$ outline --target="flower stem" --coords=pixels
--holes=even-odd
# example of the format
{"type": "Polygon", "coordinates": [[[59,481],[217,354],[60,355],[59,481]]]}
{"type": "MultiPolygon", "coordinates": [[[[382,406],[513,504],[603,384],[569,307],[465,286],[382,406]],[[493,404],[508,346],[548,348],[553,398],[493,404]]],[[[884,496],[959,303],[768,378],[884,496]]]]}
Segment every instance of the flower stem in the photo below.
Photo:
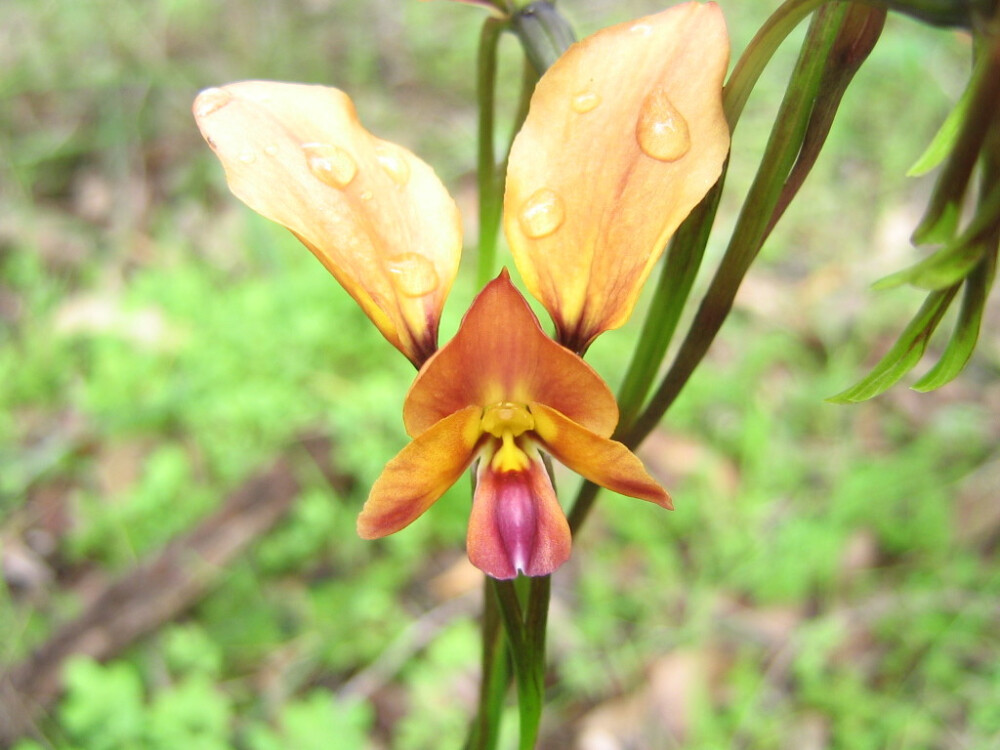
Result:
{"type": "Polygon", "coordinates": [[[748,98],[763,71],[780,45],[798,24],[827,0],[786,0],[768,19],[753,38],[736,64],[724,88],[724,108],[731,130],[734,130],[748,98]]]}
{"type": "Polygon", "coordinates": [[[527,596],[527,620],[514,581],[490,579],[489,581],[497,600],[513,663],[517,689],[520,725],[518,750],[533,750],[537,739],[543,705],[545,668],[544,647],[549,597],[549,575],[531,579],[527,596]]]}
{"type": "MultiPolygon", "coordinates": [[[[615,438],[634,449],[652,428],[633,429],[675,333],[682,312],[686,305],[712,229],[728,167],[728,160],[717,183],[680,227],[670,244],[637,346],[625,375],[618,396],[620,419],[615,438]]],[[[801,21],[826,0],[788,0],[779,7],[760,29],[736,64],[723,92],[723,104],[730,130],[734,130],[749,96],[763,71],[782,42],[801,21]]],[[[571,529],[575,535],[598,496],[599,486],[584,481],[568,516],[571,529]]],[[[655,425],[672,402],[676,392],[669,403],[649,406],[642,418],[644,425],[655,425]],[[654,413],[661,409],[654,422],[654,413]]],[[[717,329],[705,337],[706,347],[714,338],[717,329]]]]}
{"type": "Polygon", "coordinates": [[[478,267],[477,278],[479,287],[483,286],[492,278],[496,262],[498,232],[501,218],[502,202],[502,174],[498,172],[495,149],[495,104],[497,57],[500,37],[510,24],[507,20],[491,17],[486,19],[481,32],[477,64],[478,134],[477,175],[479,198],[478,267]]]}
{"type": "MultiPolygon", "coordinates": [[[[685,221],[671,241],[639,340],[618,395],[620,414],[618,437],[626,435],[640,412],[672,339],[702,261],[717,210],[728,166],[728,161],[717,183],[685,221]]],[[[764,69],[788,34],[825,0],[790,0],[780,6],[761,28],[738,61],[725,87],[722,101],[730,129],[734,130],[749,96],[764,69]]],[[[586,509],[576,514],[581,523],[586,509]]],[[[591,503],[597,491],[588,490],[591,503]]]]}
{"type": "Polygon", "coordinates": [[[637,445],[655,428],[703,358],[729,312],[741,282],[774,225],[771,219],[778,205],[786,180],[792,171],[807,133],[831,49],[846,18],[850,4],[835,4],[818,13],[811,24],[756,176],[740,214],[730,242],[675,359],[646,409],[629,430],[625,442],[629,445],[637,445]]]}
{"type": "Polygon", "coordinates": [[[465,746],[466,750],[494,750],[497,746],[504,700],[511,677],[509,657],[504,633],[501,628],[502,622],[498,599],[493,593],[491,579],[486,578],[484,582],[484,606],[482,626],[482,646],[481,671],[478,712],[465,746]]]}

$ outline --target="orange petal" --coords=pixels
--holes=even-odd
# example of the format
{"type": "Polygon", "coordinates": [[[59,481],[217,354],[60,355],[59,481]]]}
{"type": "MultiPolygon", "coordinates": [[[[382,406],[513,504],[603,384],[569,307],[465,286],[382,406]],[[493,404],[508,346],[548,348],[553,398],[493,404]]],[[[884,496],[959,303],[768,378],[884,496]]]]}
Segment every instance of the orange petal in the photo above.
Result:
{"type": "Polygon", "coordinates": [[[416,438],[388,463],[373,487],[357,521],[358,535],[366,539],[380,538],[404,528],[425,512],[461,475],[473,460],[481,434],[480,426],[481,410],[476,407],[470,407],[447,417],[416,438]]]}
{"type": "Polygon", "coordinates": [[[491,462],[486,456],[481,460],[468,531],[467,545],[470,562],[493,578],[502,579],[514,578],[520,572],[530,576],[547,575],[563,564],[570,555],[571,536],[568,524],[537,449],[527,448],[531,461],[529,468],[523,471],[496,472],[491,467],[491,462]]]}
{"type": "Polygon", "coordinates": [[[598,374],[580,358],[546,336],[526,301],[511,283],[507,272],[503,271],[499,277],[486,286],[473,302],[454,337],[427,362],[412,385],[404,405],[404,422],[409,435],[417,435],[447,415],[472,404],[487,406],[505,401],[525,404],[534,400],[544,401],[594,432],[609,436],[618,422],[618,409],[613,395],[598,374]]]}
{"type": "Polygon", "coordinates": [[[721,104],[722,84],[728,61],[728,39],[721,11],[716,5],[690,2],[651,16],[603,30],[572,47],[541,77],[531,100],[529,114],[511,149],[504,205],[504,227],[518,268],[530,292],[544,304],[556,323],[561,342],[581,353],[600,332],[621,326],[628,319],[641,288],[671,234],[717,180],[729,146],[729,132],[721,104]]]}
{"type": "Polygon", "coordinates": [[[534,433],[542,442],[544,449],[564,465],[593,482],[621,494],[650,501],[668,509],[674,509],[669,494],[647,473],[640,460],[623,444],[594,434],[552,408],[539,403],[530,403],[529,407],[535,422],[534,433]]]}
{"type": "Polygon", "coordinates": [[[290,229],[353,296],[387,339],[418,366],[435,350],[440,312],[457,271],[461,249],[461,228],[457,207],[430,167],[407,150],[374,137],[361,126],[350,98],[337,89],[308,85],[253,81],[204,90],[192,107],[200,130],[223,164],[231,191],[254,210],[290,229]]]}

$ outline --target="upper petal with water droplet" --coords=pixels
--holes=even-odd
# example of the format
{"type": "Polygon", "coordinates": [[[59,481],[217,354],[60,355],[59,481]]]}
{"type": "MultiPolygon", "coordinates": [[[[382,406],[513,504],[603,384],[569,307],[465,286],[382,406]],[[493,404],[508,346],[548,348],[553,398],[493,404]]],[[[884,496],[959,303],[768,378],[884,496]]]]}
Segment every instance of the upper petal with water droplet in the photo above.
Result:
{"type": "Polygon", "coordinates": [[[562,343],[582,352],[600,332],[621,326],[631,313],[641,288],[671,234],[716,181],[729,147],[729,131],[722,111],[721,90],[730,52],[724,21],[717,5],[692,2],[602,31],[570,48],[541,78],[532,97],[529,113],[511,151],[505,198],[505,230],[518,267],[530,291],[545,305],[555,321],[562,343]],[[557,198],[561,211],[559,225],[551,231],[533,231],[542,221],[524,221],[541,215],[532,211],[541,191],[552,205],[557,198]]]}
{"type": "Polygon", "coordinates": [[[461,248],[461,228],[457,207],[430,167],[404,148],[372,136],[360,123],[350,98],[336,88],[260,81],[250,81],[202,91],[192,107],[202,133],[223,163],[231,191],[256,211],[288,228],[304,243],[353,296],[390,342],[419,367],[436,349],[437,327],[444,301],[457,272],[461,248]]]}

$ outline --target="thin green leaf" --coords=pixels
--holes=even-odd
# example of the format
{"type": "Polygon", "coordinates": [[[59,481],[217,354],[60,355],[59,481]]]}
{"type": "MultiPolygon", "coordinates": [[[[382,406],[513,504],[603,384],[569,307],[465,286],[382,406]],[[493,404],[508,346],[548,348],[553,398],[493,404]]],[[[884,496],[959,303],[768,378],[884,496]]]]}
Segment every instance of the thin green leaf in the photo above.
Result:
{"type": "Polygon", "coordinates": [[[893,385],[915,366],[925,352],[929,340],[958,290],[958,284],[948,289],[931,292],[918,312],[890,350],[873,368],[868,375],[851,387],[827,399],[834,403],[855,403],[867,400],[882,393],[893,385]]]}
{"type": "Polygon", "coordinates": [[[906,173],[909,177],[921,176],[931,171],[943,162],[954,146],[967,113],[971,96],[972,88],[968,86],[939,129],[926,149],[906,173]]]}
{"type": "Polygon", "coordinates": [[[885,289],[892,288],[905,284],[932,291],[946,288],[963,281],[981,260],[987,248],[983,243],[967,244],[957,240],[914,265],[881,279],[873,284],[873,289],[885,289]]]}
{"type": "Polygon", "coordinates": [[[964,185],[955,197],[944,200],[938,208],[928,212],[912,235],[912,240],[915,244],[924,245],[932,245],[948,243],[954,238],[957,231],[964,193],[964,185]]]}
{"type": "Polygon", "coordinates": [[[954,143],[935,185],[926,213],[913,234],[914,242],[918,244],[942,244],[951,240],[957,227],[962,204],[976,163],[986,139],[995,125],[1000,106],[1000,53],[995,49],[988,49],[978,56],[969,86],[969,104],[954,143]]]}
{"type": "Polygon", "coordinates": [[[937,364],[912,386],[914,390],[925,392],[937,389],[954,379],[964,368],[971,357],[977,342],[986,301],[994,278],[996,262],[996,246],[993,252],[980,263],[966,281],[960,313],[952,337],[937,364]]]}
{"type": "Polygon", "coordinates": [[[994,243],[990,238],[1000,223],[1000,181],[988,186],[988,192],[979,200],[975,215],[961,235],[945,247],[912,266],[882,279],[873,286],[878,289],[890,288],[906,283],[929,290],[943,289],[963,280],[981,260],[984,254],[994,243]]]}

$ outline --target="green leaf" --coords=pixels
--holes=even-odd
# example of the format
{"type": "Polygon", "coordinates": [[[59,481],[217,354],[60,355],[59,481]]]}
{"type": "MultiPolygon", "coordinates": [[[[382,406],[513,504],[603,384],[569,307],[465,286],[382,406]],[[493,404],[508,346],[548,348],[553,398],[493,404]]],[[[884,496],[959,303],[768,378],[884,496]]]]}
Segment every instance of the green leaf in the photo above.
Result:
{"type": "Polygon", "coordinates": [[[957,196],[946,200],[934,210],[929,210],[913,233],[912,240],[915,244],[925,245],[942,244],[950,242],[955,236],[958,226],[964,192],[959,192],[957,196]]]}
{"type": "Polygon", "coordinates": [[[939,129],[926,149],[906,173],[910,178],[924,175],[942,163],[952,149],[955,143],[968,109],[972,91],[971,87],[966,89],[939,129]]]}
{"type": "MultiPolygon", "coordinates": [[[[975,214],[962,233],[945,247],[911,267],[893,274],[877,282],[874,286],[878,289],[894,287],[904,283],[931,290],[943,289],[964,280],[978,264],[989,249],[996,246],[996,229],[1000,220],[1000,183],[994,183],[978,202],[975,214]]],[[[986,184],[990,185],[992,181],[986,180],[986,184]]]]}
{"type": "Polygon", "coordinates": [[[984,259],[969,276],[965,285],[961,310],[952,336],[938,363],[911,387],[915,390],[925,392],[937,389],[951,381],[963,370],[976,346],[986,300],[994,278],[997,257],[993,254],[984,259]]]}
{"type": "Polygon", "coordinates": [[[915,366],[924,353],[931,335],[936,328],[958,290],[958,284],[948,289],[931,292],[916,315],[887,354],[876,364],[868,375],[851,387],[827,399],[834,403],[855,403],[867,400],[882,393],[894,384],[915,366]]]}
{"type": "Polygon", "coordinates": [[[926,290],[940,290],[962,282],[979,263],[987,249],[986,245],[981,243],[969,244],[959,239],[912,266],[890,275],[878,281],[872,287],[876,289],[884,289],[896,287],[907,283],[926,290]]]}
{"type": "MultiPolygon", "coordinates": [[[[942,244],[950,241],[956,231],[962,204],[980,154],[1000,112],[1000,58],[993,54],[985,52],[979,55],[968,87],[969,102],[943,168],[938,177],[925,214],[913,234],[914,243],[922,244],[942,244]]],[[[991,45],[983,45],[984,50],[988,50],[991,45]]]]}

